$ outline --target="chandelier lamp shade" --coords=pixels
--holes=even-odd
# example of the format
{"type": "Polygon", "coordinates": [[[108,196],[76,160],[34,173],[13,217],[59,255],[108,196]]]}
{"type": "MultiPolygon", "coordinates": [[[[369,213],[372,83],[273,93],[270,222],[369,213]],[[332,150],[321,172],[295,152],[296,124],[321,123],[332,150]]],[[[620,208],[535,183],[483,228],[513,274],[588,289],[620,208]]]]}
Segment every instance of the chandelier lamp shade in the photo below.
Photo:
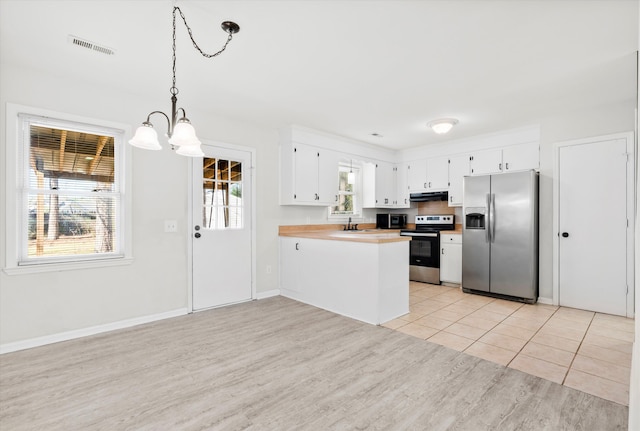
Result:
{"type": "Polygon", "coordinates": [[[173,43],[172,47],[173,75],[172,85],[170,89],[171,99],[171,112],[170,116],[161,111],[154,111],[148,114],[147,118],[137,130],[129,144],[136,147],[149,150],[161,150],[162,148],[158,140],[158,135],[151,121],[151,115],[160,114],[167,120],[168,126],[167,132],[168,142],[177,154],[190,157],[200,157],[204,155],[201,148],[201,143],[197,136],[194,128],[186,116],[186,111],[182,108],[177,108],[177,95],[179,91],[176,85],[176,11],[179,13],[187,29],[193,45],[204,57],[209,58],[215,57],[223,52],[232,39],[234,34],[239,32],[240,28],[236,23],[229,21],[222,22],[221,27],[228,35],[226,42],[220,50],[212,54],[205,53],[197,44],[193,38],[192,32],[186,21],[185,17],[179,7],[173,6],[173,43]]]}

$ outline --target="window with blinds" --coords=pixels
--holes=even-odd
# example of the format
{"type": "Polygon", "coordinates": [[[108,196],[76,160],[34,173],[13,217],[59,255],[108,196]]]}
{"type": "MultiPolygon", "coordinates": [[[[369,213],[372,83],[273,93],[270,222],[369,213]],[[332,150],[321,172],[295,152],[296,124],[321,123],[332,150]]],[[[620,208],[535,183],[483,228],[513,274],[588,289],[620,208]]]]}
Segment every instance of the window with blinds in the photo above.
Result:
{"type": "Polygon", "coordinates": [[[30,116],[21,116],[22,130],[22,180],[19,184],[20,201],[23,215],[19,257],[19,265],[39,263],[63,262],[123,256],[123,248],[121,231],[122,193],[120,186],[120,175],[121,157],[118,144],[122,141],[121,133],[110,129],[30,116]]]}

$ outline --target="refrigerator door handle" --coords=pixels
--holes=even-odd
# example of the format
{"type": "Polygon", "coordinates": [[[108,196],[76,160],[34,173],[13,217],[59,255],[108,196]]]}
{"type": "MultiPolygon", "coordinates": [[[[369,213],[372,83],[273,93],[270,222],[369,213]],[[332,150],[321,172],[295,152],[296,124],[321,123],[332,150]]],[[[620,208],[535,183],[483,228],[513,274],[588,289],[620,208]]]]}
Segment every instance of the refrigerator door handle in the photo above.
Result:
{"type": "Polygon", "coordinates": [[[486,219],[487,217],[485,228],[485,240],[487,243],[491,242],[491,236],[490,225],[492,216],[490,210],[491,206],[491,195],[487,193],[486,198],[486,219]]]}
{"type": "Polygon", "coordinates": [[[495,242],[495,194],[491,194],[490,197],[490,211],[489,209],[490,215],[489,220],[491,233],[490,231],[491,242],[495,242]]]}

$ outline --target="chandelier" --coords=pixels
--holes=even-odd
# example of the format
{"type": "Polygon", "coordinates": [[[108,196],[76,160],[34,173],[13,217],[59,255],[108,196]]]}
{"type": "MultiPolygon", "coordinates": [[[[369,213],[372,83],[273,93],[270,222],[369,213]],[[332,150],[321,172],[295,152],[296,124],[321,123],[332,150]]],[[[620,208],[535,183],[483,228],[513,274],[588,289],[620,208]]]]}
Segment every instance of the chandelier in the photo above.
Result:
{"type": "Polygon", "coordinates": [[[158,150],[162,148],[158,140],[158,135],[149,119],[154,114],[161,114],[167,120],[168,126],[167,137],[172,149],[177,149],[176,153],[184,156],[199,157],[204,155],[201,149],[201,144],[196,135],[195,130],[186,116],[186,111],[182,108],[177,108],[177,95],[179,91],[176,85],[176,11],[179,13],[188,31],[189,36],[195,48],[206,58],[211,58],[223,53],[235,33],[239,32],[240,28],[236,23],[227,20],[221,24],[221,28],[228,34],[227,40],[220,50],[212,54],[205,53],[194,40],[191,29],[188,25],[185,17],[179,7],[173,6],[173,42],[172,46],[173,78],[170,90],[171,98],[171,117],[160,111],[154,111],[150,113],[129,142],[132,146],[150,150],[158,150]],[[178,118],[180,110],[182,115],[178,118]]]}

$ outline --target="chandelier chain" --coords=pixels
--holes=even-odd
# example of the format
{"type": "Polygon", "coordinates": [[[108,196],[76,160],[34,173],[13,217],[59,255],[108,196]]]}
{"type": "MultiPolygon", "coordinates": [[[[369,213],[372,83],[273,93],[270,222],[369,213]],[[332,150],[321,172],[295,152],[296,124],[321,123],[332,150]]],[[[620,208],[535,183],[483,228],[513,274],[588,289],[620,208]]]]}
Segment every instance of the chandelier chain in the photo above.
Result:
{"type": "Polygon", "coordinates": [[[179,12],[187,30],[193,45],[204,57],[209,58],[217,56],[223,52],[232,39],[233,35],[230,31],[227,40],[220,50],[212,54],[206,53],[199,47],[194,38],[191,29],[187,23],[186,18],[180,8],[174,5],[173,14],[173,42],[172,46],[173,54],[172,58],[173,64],[173,77],[171,93],[176,95],[178,91],[176,87],[176,10],[179,12]]]}

